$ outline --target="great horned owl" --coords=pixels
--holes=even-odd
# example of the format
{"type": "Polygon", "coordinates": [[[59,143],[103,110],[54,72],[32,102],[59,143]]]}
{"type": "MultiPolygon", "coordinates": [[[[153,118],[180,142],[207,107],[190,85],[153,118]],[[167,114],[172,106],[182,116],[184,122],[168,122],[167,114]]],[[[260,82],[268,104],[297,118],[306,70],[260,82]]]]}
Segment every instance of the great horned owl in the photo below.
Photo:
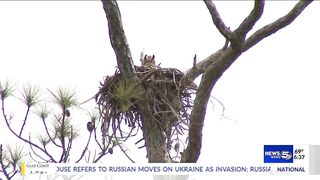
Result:
{"type": "Polygon", "coordinates": [[[142,62],[142,66],[155,66],[155,55],[149,56],[145,55],[144,58],[143,57],[141,64],[142,62]]]}

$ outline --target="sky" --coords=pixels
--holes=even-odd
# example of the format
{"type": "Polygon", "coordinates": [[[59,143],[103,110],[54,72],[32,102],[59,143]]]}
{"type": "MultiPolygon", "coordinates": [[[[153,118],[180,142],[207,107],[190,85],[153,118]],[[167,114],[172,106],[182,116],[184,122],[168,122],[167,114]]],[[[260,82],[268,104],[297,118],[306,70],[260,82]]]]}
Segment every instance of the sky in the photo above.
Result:
{"type": "MultiPolygon", "coordinates": [[[[318,127],[320,94],[319,77],[320,77],[318,47],[320,26],[318,22],[320,2],[313,2],[292,24],[264,40],[243,54],[223,75],[213,89],[212,96],[222,102],[225,108],[224,115],[228,117],[220,119],[222,107],[213,97],[208,106],[203,135],[203,148],[198,162],[209,162],[232,163],[243,162],[256,163],[262,161],[262,149],[264,144],[320,144],[318,127]]],[[[115,71],[116,63],[115,56],[109,42],[107,21],[100,1],[47,1],[43,2],[31,1],[0,1],[0,81],[8,79],[20,86],[25,83],[39,84],[43,89],[56,89],[59,85],[77,90],[80,101],[86,100],[95,94],[103,77],[111,74],[115,71]]],[[[184,71],[191,67],[194,55],[197,54],[198,62],[223,47],[225,40],[213,25],[210,15],[203,2],[194,1],[176,2],[120,1],[119,4],[122,15],[123,23],[134,62],[139,65],[139,57],[142,50],[149,54],[155,54],[157,63],[164,67],[174,67],[184,71]]],[[[217,1],[216,4],[223,21],[234,30],[249,13],[254,4],[249,1],[217,1]]],[[[267,1],[263,15],[252,31],[254,31],[284,15],[294,6],[295,1],[267,1]]],[[[10,143],[17,140],[10,136],[2,117],[0,123],[1,143],[10,143]]],[[[19,101],[8,105],[8,110],[18,115],[21,113],[19,101]]],[[[137,162],[146,162],[143,152],[131,148],[137,162]]],[[[75,121],[85,134],[86,119],[80,112],[79,118],[75,121]]],[[[119,152],[113,159],[121,157],[126,162],[125,157],[119,152]]],[[[89,102],[86,108],[92,107],[93,102],[89,102]]],[[[36,120],[32,122],[34,126],[38,124],[36,120]]],[[[114,177],[115,180],[122,177],[114,177]]]]}

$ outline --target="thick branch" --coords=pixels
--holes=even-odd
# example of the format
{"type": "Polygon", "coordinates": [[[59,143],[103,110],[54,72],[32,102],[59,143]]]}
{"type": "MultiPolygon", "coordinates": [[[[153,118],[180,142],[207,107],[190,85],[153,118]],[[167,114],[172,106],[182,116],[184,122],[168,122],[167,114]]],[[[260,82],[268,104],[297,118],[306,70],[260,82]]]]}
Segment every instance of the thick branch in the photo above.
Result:
{"type": "MultiPolygon", "coordinates": [[[[235,46],[241,46],[247,33],[251,30],[254,25],[260,18],[263,13],[264,3],[264,1],[260,0],[256,0],[254,8],[249,15],[241,24],[238,29],[234,32],[233,32],[225,25],[218,12],[213,2],[211,1],[203,0],[206,5],[211,15],[213,22],[218,29],[221,34],[235,46]]],[[[194,66],[185,73],[185,79],[188,80],[192,80],[192,81],[200,75],[203,74],[209,65],[214,64],[215,64],[220,60],[224,50],[226,50],[226,46],[221,50],[219,50],[205,59],[201,61],[194,66]]]]}
{"type": "Polygon", "coordinates": [[[246,40],[243,48],[243,52],[249,49],[253,46],[259,42],[263,39],[271,35],[281,29],[292,23],[303,11],[312,1],[313,0],[302,0],[298,2],[290,12],[286,15],[269,24],[258,30],[253,34],[246,40]]]}
{"type": "Polygon", "coordinates": [[[117,2],[114,0],[102,0],[104,11],[105,11],[108,22],[109,34],[110,41],[115,53],[117,61],[118,67],[123,76],[127,80],[132,78],[134,73],[133,63],[130,50],[127,41],[123,27],[122,22],[120,11],[117,2]]]}
{"type": "Polygon", "coordinates": [[[248,16],[240,25],[235,31],[237,35],[241,36],[241,38],[245,39],[246,34],[252,29],[255,24],[261,17],[262,16],[265,2],[264,0],[255,0],[255,4],[253,9],[248,16]]]}
{"type": "Polygon", "coordinates": [[[213,22],[219,31],[227,40],[231,42],[231,46],[234,48],[241,49],[247,33],[251,30],[254,25],[260,18],[263,13],[264,4],[264,0],[256,0],[255,3],[254,7],[250,14],[248,16],[234,32],[229,29],[224,23],[219,14],[214,4],[211,0],[203,0],[206,5],[211,15],[213,22]]]}
{"type": "Polygon", "coordinates": [[[206,70],[211,64],[215,64],[221,60],[221,56],[223,55],[224,51],[225,50],[218,50],[218,51],[199,62],[193,67],[186,71],[185,74],[184,79],[187,80],[192,81],[196,79],[199,75],[203,74],[206,70]]]}
{"type": "Polygon", "coordinates": [[[202,143],[202,132],[206,111],[208,101],[210,97],[211,91],[215,84],[222,75],[240,55],[242,53],[235,50],[230,47],[222,53],[220,57],[215,64],[211,64],[205,72],[202,77],[194,102],[194,106],[191,115],[189,130],[189,142],[187,147],[182,157],[181,163],[195,163],[198,159],[200,154],[202,143]]]}
{"type": "Polygon", "coordinates": [[[213,22],[218,29],[221,34],[227,39],[231,41],[231,39],[235,39],[233,37],[233,33],[224,23],[220,16],[220,15],[217,10],[214,4],[211,0],[204,0],[204,2],[206,5],[211,15],[213,22]]]}

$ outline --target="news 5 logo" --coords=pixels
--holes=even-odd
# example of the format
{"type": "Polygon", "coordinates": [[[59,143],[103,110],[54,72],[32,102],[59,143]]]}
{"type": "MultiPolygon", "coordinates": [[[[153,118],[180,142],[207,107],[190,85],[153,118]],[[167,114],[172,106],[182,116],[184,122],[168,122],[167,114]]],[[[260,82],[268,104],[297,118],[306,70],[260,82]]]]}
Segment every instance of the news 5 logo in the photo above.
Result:
{"type": "Polygon", "coordinates": [[[293,163],[293,145],[264,145],[264,163],[293,163]]]}

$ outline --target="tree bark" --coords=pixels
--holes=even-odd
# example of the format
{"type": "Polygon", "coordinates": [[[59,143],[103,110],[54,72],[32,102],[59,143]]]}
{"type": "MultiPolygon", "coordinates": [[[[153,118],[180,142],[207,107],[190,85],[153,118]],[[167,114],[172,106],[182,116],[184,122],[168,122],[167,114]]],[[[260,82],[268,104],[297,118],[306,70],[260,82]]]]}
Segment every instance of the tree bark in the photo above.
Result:
{"type": "Polygon", "coordinates": [[[131,53],[125,34],[122,23],[122,20],[119,8],[117,2],[113,0],[104,0],[102,1],[104,10],[105,11],[108,22],[109,38],[112,46],[116,55],[117,63],[118,67],[121,72],[121,73],[126,80],[130,80],[134,78],[134,68],[131,53]]]}
{"type": "Polygon", "coordinates": [[[204,123],[208,101],[210,97],[211,92],[214,86],[218,80],[222,75],[232,64],[241,54],[241,51],[235,50],[230,47],[224,51],[220,58],[216,60],[216,63],[210,65],[207,70],[203,73],[200,84],[198,88],[194,102],[194,106],[192,111],[191,116],[189,131],[189,143],[185,151],[182,156],[181,163],[196,163],[200,155],[202,143],[202,131],[204,123]]]}
{"type": "Polygon", "coordinates": [[[156,120],[152,114],[150,109],[147,109],[145,105],[140,103],[139,108],[141,111],[142,116],[142,120],[143,134],[147,151],[148,162],[153,163],[167,163],[171,162],[171,160],[169,156],[169,152],[167,152],[166,139],[163,132],[161,131],[160,127],[156,124],[156,120]]]}

